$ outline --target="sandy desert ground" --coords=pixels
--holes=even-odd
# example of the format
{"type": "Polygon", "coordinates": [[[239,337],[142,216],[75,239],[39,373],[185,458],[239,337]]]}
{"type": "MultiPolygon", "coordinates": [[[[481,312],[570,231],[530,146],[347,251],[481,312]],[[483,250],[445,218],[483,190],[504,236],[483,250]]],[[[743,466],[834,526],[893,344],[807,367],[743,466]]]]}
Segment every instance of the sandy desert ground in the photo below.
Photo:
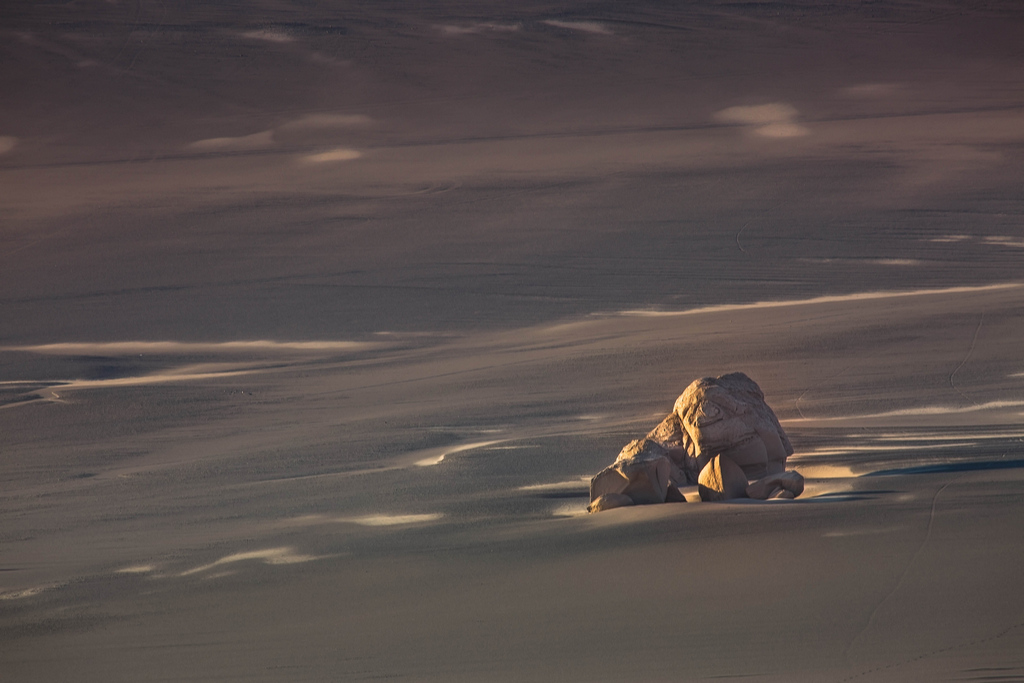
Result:
{"type": "Polygon", "coordinates": [[[1024,681],[1024,24],[1024,9],[1014,2],[402,3],[267,2],[191,6],[154,2],[7,3],[0,27],[0,674],[3,681],[729,681],[1024,681]],[[790,436],[808,489],[797,501],[669,504],[586,514],[589,478],[662,418],[691,379],[738,370],[757,380],[790,436]]]}

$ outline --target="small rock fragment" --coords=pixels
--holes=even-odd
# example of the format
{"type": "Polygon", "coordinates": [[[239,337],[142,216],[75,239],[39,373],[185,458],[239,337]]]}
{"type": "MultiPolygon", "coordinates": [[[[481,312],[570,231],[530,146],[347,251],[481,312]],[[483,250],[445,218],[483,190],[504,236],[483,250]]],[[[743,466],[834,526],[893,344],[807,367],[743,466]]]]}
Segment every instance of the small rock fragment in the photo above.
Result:
{"type": "Polygon", "coordinates": [[[619,493],[609,493],[600,496],[592,501],[587,509],[589,513],[594,513],[610,509],[621,507],[634,505],[633,500],[627,495],[619,493]]]}
{"type": "Polygon", "coordinates": [[[795,470],[767,476],[752,483],[746,487],[746,495],[751,498],[762,500],[774,498],[794,498],[800,495],[804,489],[804,478],[795,470]]]}

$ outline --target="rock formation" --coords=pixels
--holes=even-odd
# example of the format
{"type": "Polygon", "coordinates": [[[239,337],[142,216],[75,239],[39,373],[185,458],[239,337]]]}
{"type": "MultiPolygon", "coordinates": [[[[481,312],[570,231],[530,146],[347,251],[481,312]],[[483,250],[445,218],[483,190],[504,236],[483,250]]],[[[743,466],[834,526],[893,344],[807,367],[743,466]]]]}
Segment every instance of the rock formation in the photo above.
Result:
{"type": "Polygon", "coordinates": [[[786,459],[794,450],[757,384],[743,373],[736,372],[714,378],[702,378],[691,383],[676,401],[672,412],[644,438],[630,442],[620,453],[614,463],[591,479],[591,513],[626,505],[684,501],[678,486],[697,485],[702,501],[742,498],[794,498],[803,492],[803,479],[798,473],[785,470],[786,459]]]}

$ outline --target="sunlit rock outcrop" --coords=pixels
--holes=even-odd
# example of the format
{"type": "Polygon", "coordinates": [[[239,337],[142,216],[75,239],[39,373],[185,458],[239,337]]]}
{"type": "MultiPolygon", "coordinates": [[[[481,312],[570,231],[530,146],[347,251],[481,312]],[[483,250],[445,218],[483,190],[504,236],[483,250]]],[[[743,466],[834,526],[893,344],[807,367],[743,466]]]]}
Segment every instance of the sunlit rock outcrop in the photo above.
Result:
{"type": "Polygon", "coordinates": [[[732,373],[716,378],[705,378],[693,381],[676,401],[673,411],[644,438],[630,442],[620,453],[614,463],[592,479],[590,512],[594,512],[629,505],[681,501],[685,500],[678,487],[697,485],[701,500],[714,501],[741,498],[794,498],[803,492],[803,479],[798,473],[785,471],[786,458],[794,452],[791,444],[757,384],[743,373],[732,373]]]}

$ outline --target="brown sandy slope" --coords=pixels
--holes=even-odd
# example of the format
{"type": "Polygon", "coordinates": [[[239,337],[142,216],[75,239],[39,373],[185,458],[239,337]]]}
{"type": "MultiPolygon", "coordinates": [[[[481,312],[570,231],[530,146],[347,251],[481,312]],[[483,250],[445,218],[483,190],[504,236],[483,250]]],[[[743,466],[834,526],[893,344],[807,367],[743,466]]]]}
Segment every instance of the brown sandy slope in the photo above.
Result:
{"type": "Polygon", "coordinates": [[[186,12],[166,4],[79,3],[60,7],[24,2],[5,8],[0,55],[0,662],[3,681],[233,680],[584,681],[596,680],[955,681],[1024,679],[1024,495],[1024,168],[1022,16],[1015,4],[893,3],[703,3],[688,5],[497,3],[305,8],[297,3],[220,4],[186,12]],[[660,419],[692,378],[739,370],[756,379],[788,431],[809,487],[798,501],[748,504],[673,504],[584,515],[587,479],[660,419]]]}

